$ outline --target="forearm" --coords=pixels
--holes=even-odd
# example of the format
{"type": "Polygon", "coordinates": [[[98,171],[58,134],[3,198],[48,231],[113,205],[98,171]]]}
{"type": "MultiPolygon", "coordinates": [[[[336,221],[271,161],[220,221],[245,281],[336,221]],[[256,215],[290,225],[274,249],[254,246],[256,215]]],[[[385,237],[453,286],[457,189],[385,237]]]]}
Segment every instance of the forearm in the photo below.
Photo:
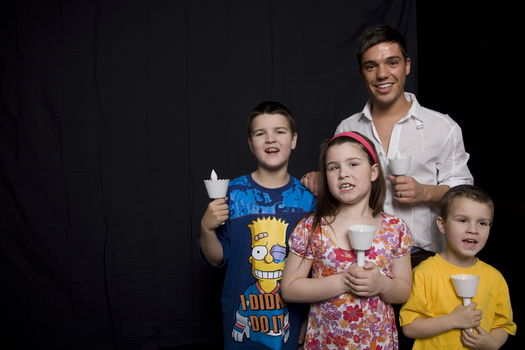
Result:
{"type": "Polygon", "coordinates": [[[410,324],[402,326],[402,330],[403,334],[409,338],[415,339],[420,338],[429,338],[454,329],[447,314],[442,316],[429,318],[417,318],[410,324]]]}
{"type": "Polygon", "coordinates": [[[450,189],[450,187],[446,185],[422,185],[423,189],[424,196],[423,196],[425,204],[426,203],[432,205],[436,207],[440,207],[441,205],[441,199],[444,194],[450,189]]]}
{"type": "Polygon", "coordinates": [[[309,303],[327,300],[348,292],[348,290],[343,280],[342,276],[339,274],[320,278],[312,278],[304,277],[293,279],[283,279],[281,292],[282,296],[287,302],[300,303],[309,303]]]}
{"type": "Polygon", "coordinates": [[[333,275],[321,278],[308,278],[312,265],[312,261],[301,257],[291,252],[289,253],[285,265],[283,275],[281,281],[281,295],[287,302],[306,303],[316,302],[333,298],[342,294],[348,291],[342,274],[333,275]]]}
{"type": "Polygon", "coordinates": [[[492,329],[489,333],[490,335],[494,340],[494,349],[498,349],[502,347],[504,345],[508,338],[508,333],[502,328],[494,328],[496,329],[492,329]]]}
{"type": "Polygon", "coordinates": [[[378,295],[386,302],[390,304],[397,304],[406,302],[409,298],[411,294],[411,284],[402,278],[391,278],[384,276],[385,280],[384,287],[382,291],[378,295]]]}
{"type": "Polygon", "coordinates": [[[200,247],[203,254],[207,262],[213,266],[217,266],[221,264],[223,260],[223,251],[222,246],[216,234],[215,230],[207,229],[201,226],[201,230],[200,247]]]}

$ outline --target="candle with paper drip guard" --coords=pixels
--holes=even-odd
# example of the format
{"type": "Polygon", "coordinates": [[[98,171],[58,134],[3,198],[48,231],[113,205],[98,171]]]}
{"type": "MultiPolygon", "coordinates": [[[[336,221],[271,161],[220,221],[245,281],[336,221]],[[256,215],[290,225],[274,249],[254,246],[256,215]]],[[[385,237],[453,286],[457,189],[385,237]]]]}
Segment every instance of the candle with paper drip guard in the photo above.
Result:
{"type": "MultiPolygon", "coordinates": [[[[461,274],[456,275],[451,276],[454,286],[457,295],[463,298],[463,306],[468,306],[470,303],[472,298],[476,295],[477,289],[479,282],[480,276],[475,275],[461,274]]],[[[471,327],[470,331],[472,332],[473,330],[471,327]]]]}
{"type": "Polygon", "coordinates": [[[388,159],[391,167],[392,173],[394,175],[398,176],[407,174],[410,168],[411,158],[411,156],[405,156],[401,154],[399,150],[398,150],[394,159],[388,159]]]}
{"type": "Polygon", "coordinates": [[[356,251],[357,259],[357,266],[364,266],[365,251],[371,248],[376,232],[376,227],[369,225],[351,225],[347,227],[352,248],[356,251]]]}
{"type": "Polygon", "coordinates": [[[208,195],[212,199],[223,198],[226,196],[229,182],[229,179],[219,179],[216,173],[213,169],[209,180],[204,180],[208,195]]]}
{"type": "MultiPolygon", "coordinates": [[[[226,197],[228,186],[230,179],[218,179],[216,172],[212,169],[210,180],[204,180],[204,182],[209,198],[213,199],[222,198],[226,197]]],[[[223,222],[220,224],[222,225],[225,223],[223,222]]]]}

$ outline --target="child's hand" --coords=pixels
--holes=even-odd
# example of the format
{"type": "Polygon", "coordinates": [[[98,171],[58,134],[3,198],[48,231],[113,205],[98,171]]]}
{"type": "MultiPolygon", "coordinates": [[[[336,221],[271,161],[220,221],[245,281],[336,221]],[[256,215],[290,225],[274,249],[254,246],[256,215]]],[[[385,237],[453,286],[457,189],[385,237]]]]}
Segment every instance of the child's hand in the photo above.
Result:
{"type": "Polygon", "coordinates": [[[354,263],[346,270],[345,277],[345,282],[352,294],[359,296],[367,297],[376,295],[380,293],[382,289],[382,279],[384,278],[376,264],[366,261],[363,267],[359,267],[354,263]]]}
{"type": "Polygon", "coordinates": [[[473,302],[467,306],[459,305],[449,314],[451,322],[454,328],[461,329],[467,329],[471,328],[478,327],[482,318],[482,310],[476,310],[477,303],[473,302]]]}
{"type": "Polygon", "coordinates": [[[487,332],[480,326],[475,327],[477,334],[468,330],[462,330],[461,335],[461,341],[464,346],[470,349],[477,350],[494,350],[498,349],[502,346],[501,342],[495,339],[487,332]]]}
{"type": "Polygon", "coordinates": [[[213,230],[218,227],[219,227],[221,223],[228,219],[228,206],[226,203],[227,197],[223,198],[220,198],[210,202],[205,213],[202,218],[201,223],[201,228],[208,230],[213,230]]]}

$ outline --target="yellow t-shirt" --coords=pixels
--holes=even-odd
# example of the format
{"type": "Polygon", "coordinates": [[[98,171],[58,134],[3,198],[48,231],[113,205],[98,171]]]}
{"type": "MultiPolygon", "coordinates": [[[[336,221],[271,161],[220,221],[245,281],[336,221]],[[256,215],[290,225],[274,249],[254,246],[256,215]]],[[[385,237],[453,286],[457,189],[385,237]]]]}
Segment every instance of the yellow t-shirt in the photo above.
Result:
{"type": "MultiPolygon", "coordinates": [[[[413,319],[437,317],[451,313],[457,306],[463,304],[463,298],[457,297],[451,276],[457,274],[470,274],[480,276],[477,292],[475,297],[470,300],[477,303],[477,308],[483,311],[481,326],[487,332],[496,328],[502,328],[512,335],[516,333],[516,325],[513,321],[512,311],[507,283],[499,271],[478,259],[475,265],[469,268],[459,268],[447,262],[437,254],[436,256],[429,258],[416,267],[413,272],[413,282],[411,298],[402,307],[400,311],[400,325],[402,326],[413,323],[413,319]]],[[[455,329],[430,338],[415,340],[413,350],[420,349],[466,349],[460,341],[461,329],[455,329]]]]}

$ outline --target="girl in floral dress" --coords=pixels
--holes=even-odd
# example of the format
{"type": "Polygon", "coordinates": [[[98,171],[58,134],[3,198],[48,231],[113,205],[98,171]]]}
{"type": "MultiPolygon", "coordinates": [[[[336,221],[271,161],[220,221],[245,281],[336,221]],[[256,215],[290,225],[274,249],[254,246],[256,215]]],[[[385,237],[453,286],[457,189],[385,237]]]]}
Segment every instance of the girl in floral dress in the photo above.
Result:
{"type": "Polygon", "coordinates": [[[382,212],[386,185],[373,142],[358,133],[346,132],[337,135],[322,146],[320,158],[321,181],[319,191],[317,211],[300,221],[295,228],[289,240],[291,254],[287,258],[281,283],[283,298],[288,302],[310,303],[307,332],[304,344],[304,349],[398,349],[398,339],[393,308],[390,304],[406,302],[411,294],[412,273],[410,260],[411,240],[410,231],[402,219],[382,212]],[[354,224],[372,225],[378,229],[371,248],[365,252],[365,263],[363,267],[356,267],[356,254],[351,246],[346,227],[354,224]]]}

